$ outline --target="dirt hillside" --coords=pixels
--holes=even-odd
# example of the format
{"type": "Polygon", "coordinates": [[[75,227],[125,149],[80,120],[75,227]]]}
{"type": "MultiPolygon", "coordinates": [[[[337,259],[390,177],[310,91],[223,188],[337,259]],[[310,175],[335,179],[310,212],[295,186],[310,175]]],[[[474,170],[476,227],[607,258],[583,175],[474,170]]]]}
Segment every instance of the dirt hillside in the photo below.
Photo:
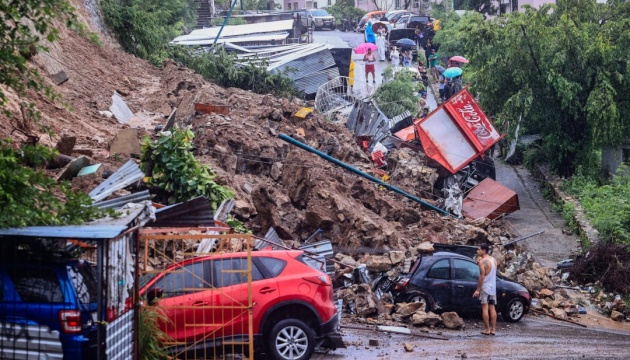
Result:
{"type": "MultiPolygon", "coordinates": [[[[38,132],[38,125],[21,118],[18,98],[12,93],[9,108],[16,118],[12,120],[1,115],[0,137],[26,141],[25,133],[31,132],[39,136],[42,143],[54,146],[63,135],[77,136],[76,149],[88,150],[92,163],[104,163],[114,170],[126,159],[108,156],[109,145],[118,130],[129,127],[139,129],[140,136],[153,134],[155,126],[165,124],[167,115],[177,106],[177,122],[192,126],[196,134],[196,155],[218,172],[218,182],[233,189],[236,194],[237,205],[233,213],[258,235],[263,235],[272,225],[283,239],[304,240],[319,228],[324,229],[324,236],[340,247],[359,247],[389,249],[404,249],[424,240],[441,243],[476,243],[486,239],[498,244],[500,236],[510,238],[509,234],[500,222],[485,222],[476,224],[439,215],[427,210],[399,195],[390,192],[279,139],[276,135],[284,133],[364,171],[370,172],[371,165],[367,157],[354,142],[350,133],[342,125],[330,123],[317,114],[307,119],[300,119],[292,115],[304,105],[300,100],[282,99],[233,88],[225,89],[205,80],[191,71],[171,61],[158,68],[124,52],[109,38],[99,30],[99,20],[93,17],[82,1],[72,0],[80,16],[90,29],[103,35],[103,45],[99,46],[81,35],[60,26],[63,41],[52,46],[49,54],[38,53],[31,61],[51,84],[55,84],[50,75],[63,70],[69,78],[67,82],[54,87],[61,95],[62,103],[53,104],[34,94],[30,98],[43,113],[42,124],[52,129],[53,137],[38,132]],[[136,116],[126,125],[101,113],[109,110],[114,91],[121,95],[136,116]],[[230,115],[196,114],[192,108],[197,103],[230,105],[230,115]]],[[[410,174],[399,182],[409,191],[431,187],[431,174],[425,175],[409,169],[400,169],[400,173],[410,174]],[[417,184],[408,176],[418,176],[417,184]]],[[[409,154],[400,153],[397,158],[409,158],[409,154]]]]}

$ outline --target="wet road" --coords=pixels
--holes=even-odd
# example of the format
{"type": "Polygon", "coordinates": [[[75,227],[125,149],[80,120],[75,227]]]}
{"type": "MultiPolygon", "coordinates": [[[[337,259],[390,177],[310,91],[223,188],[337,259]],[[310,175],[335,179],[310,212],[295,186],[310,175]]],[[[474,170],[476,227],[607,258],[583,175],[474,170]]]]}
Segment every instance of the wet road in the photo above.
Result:
{"type": "Polygon", "coordinates": [[[429,331],[431,335],[441,334],[449,340],[440,340],[406,335],[390,334],[369,330],[342,329],[347,347],[327,354],[314,354],[312,360],[354,359],[358,360],[379,359],[387,360],[392,359],[400,360],[413,359],[456,359],[460,358],[479,359],[624,359],[630,358],[630,331],[615,331],[584,328],[550,319],[545,319],[528,316],[516,325],[499,322],[496,336],[487,336],[480,333],[483,328],[481,320],[470,319],[466,320],[466,330],[459,331],[442,329],[429,331]],[[407,352],[404,347],[405,343],[413,345],[413,352],[407,352]],[[370,345],[370,340],[378,340],[378,346],[370,345]]]}

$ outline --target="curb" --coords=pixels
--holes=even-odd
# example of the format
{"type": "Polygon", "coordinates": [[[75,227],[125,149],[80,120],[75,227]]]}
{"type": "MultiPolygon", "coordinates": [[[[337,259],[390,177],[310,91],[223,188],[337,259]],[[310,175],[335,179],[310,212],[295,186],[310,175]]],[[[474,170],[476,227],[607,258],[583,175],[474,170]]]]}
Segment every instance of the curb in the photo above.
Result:
{"type": "Polygon", "coordinates": [[[563,180],[556,175],[551,173],[545,165],[536,164],[532,170],[532,174],[538,178],[544,186],[552,190],[552,194],[555,200],[564,204],[569,203],[573,205],[574,210],[573,219],[575,222],[578,229],[578,235],[582,238],[587,240],[591,246],[599,242],[600,238],[599,233],[590,223],[585,213],[584,209],[577,199],[568,194],[567,194],[560,189],[563,180]]]}

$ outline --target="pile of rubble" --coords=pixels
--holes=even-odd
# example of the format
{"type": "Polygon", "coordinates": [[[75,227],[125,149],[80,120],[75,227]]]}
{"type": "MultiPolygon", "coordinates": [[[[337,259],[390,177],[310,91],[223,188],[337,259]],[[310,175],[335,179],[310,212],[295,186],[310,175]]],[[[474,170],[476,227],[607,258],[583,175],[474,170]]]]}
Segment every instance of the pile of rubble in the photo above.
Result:
{"type": "MultiPolygon", "coordinates": [[[[382,278],[395,279],[401,274],[409,271],[410,266],[418,257],[435,251],[433,243],[425,241],[404,251],[389,251],[379,256],[367,253],[352,255],[336,253],[337,268],[336,277],[337,297],[343,301],[345,312],[351,314],[350,319],[359,323],[374,325],[394,326],[403,324],[421,327],[443,326],[450,329],[459,329],[463,327],[463,322],[456,313],[444,313],[440,315],[425,311],[423,303],[395,303],[391,293],[380,293],[376,284],[382,278]],[[356,269],[366,269],[363,273],[356,269]]],[[[564,318],[570,314],[577,314],[576,301],[569,298],[564,291],[555,296],[553,292],[547,289],[560,280],[555,270],[543,267],[534,261],[531,255],[518,245],[510,246],[509,250],[500,244],[501,237],[497,237],[493,249],[493,255],[497,260],[499,272],[506,276],[527,284],[528,289],[537,297],[545,298],[538,303],[541,309],[565,313],[564,318]]],[[[486,237],[479,234],[479,241],[487,241],[486,237]]],[[[477,228],[467,228],[467,231],[475,231],[477,228]]]]}

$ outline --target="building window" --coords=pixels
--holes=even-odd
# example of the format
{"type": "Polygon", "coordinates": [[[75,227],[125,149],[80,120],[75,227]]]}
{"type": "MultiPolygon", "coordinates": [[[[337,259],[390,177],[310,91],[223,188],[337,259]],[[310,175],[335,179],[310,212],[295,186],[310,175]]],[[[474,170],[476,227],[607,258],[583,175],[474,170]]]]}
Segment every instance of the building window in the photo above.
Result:
{"type": "Polygon", "coordinates": [[[518,0],[512,0],[512,12],[518,12],[519,8],[518,0]]]}
{"type": "Polygon", "coordinates": [[[414,0],[413,3],[413,8],[419,8],[419,0],[414,0]]]}
{"type": "Polygon", "coordinates": [[[298,10],[298,3],[296,2],[293,3],[294,7],[293,6],[294,10],[298,10]]]}
{"type": "Polygon", "coordinates": [[[318,8],[318,3],[317,2],[313,2],[313,8],[316,9],[318,8]]]}
{"type": "Polygon", "coordinates": [[[291,3],[287,3],[287,10],[291,10],[291,3]]]}
{"type": "Polygon", "coordinates": [[[328,6],[332,6],[332,0],[328,0],[327,4],[328,6]]]}
{"type": "Polygon", "coordinates": [[[395,3],[395,9],[400,9],[400,0],[396,0],[395,3]]]}
{"type": "Polygon", "coordinates": [[[630,166],[630,148],[622,148],[622,163],[625,165],[630,166]]]}

